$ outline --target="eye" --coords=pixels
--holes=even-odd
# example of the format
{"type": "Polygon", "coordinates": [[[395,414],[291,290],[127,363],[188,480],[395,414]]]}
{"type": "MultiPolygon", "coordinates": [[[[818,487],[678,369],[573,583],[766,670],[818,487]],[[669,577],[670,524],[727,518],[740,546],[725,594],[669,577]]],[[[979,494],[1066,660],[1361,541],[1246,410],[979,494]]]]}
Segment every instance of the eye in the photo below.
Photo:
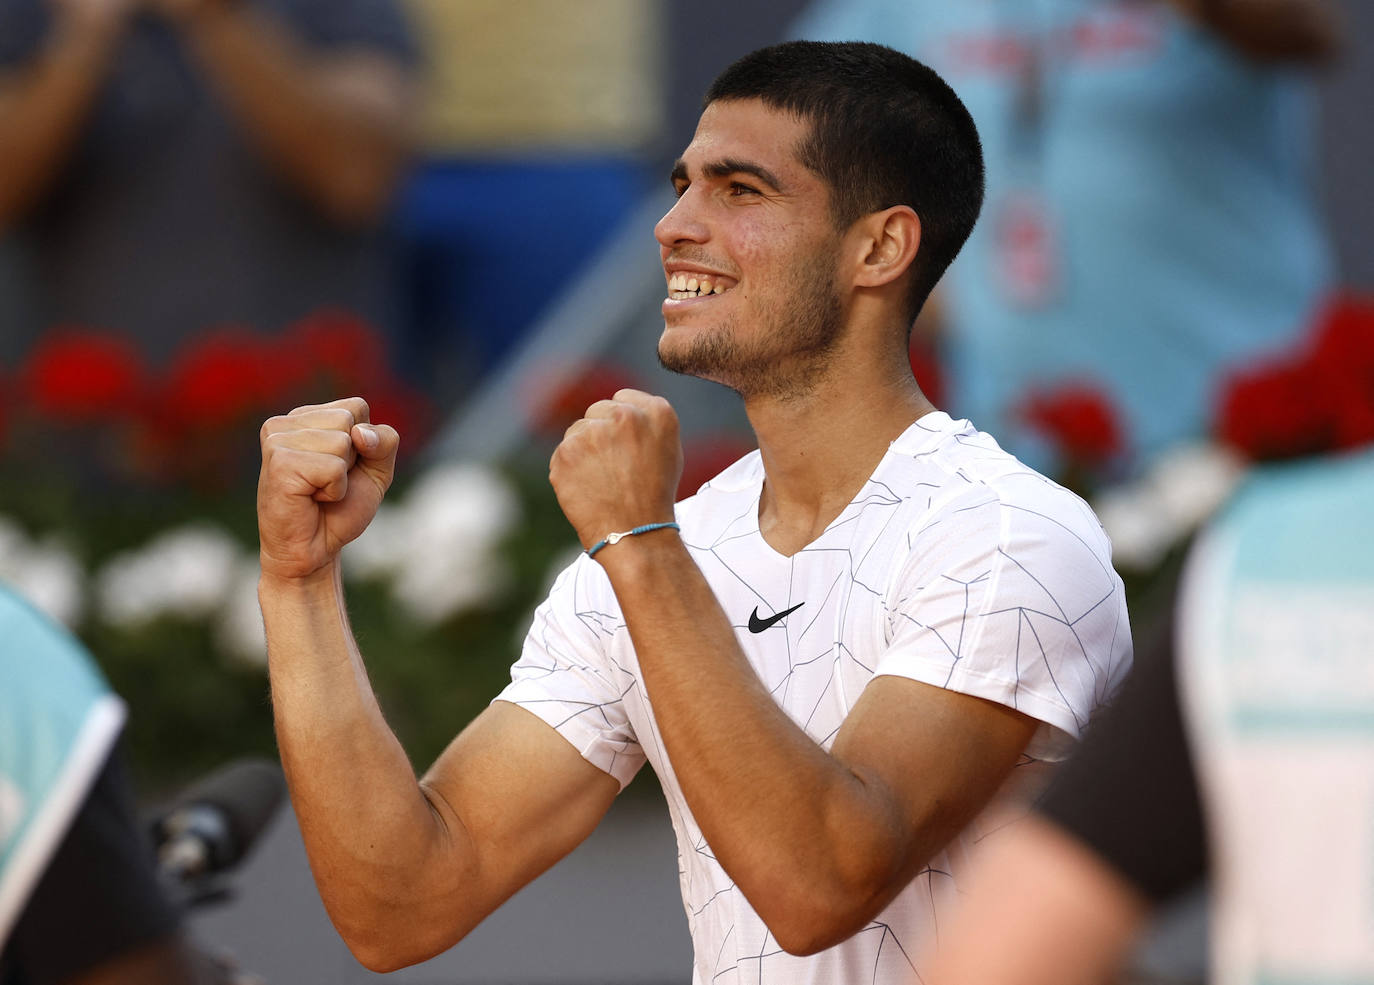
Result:
{"type": "Polygon", "coordinates": [[[686,191],[689,185],[689,183],[685,181],[674,181],[673,186],[674,194],[676,198],[681,198],[686,191]]]}
{"type": "Polygon", "coordinates": [[[738,181],[732,181],[729,186],[729,196],[736,197],[747,195],[756,195],[761,193],[756,188],[738,181]]]}

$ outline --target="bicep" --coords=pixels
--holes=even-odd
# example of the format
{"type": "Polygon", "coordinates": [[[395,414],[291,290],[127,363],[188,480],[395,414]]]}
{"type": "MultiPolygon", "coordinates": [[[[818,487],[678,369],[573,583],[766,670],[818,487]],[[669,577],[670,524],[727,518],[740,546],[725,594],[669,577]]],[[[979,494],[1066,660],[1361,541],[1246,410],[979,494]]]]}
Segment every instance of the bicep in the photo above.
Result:
{"type": "MultiPolygon", "coordinates": [[[[420,781],[433,808],[453,838],[466,843],[470,853],[470,876],[490,910],[567,854],[591,833],[610,806],[621,786],[613,777],[586,761],[564,737],[528,710],[504,701],[495,701],[454,740],[420,781]]],[[[472,882],[467,882],[464,892],[473,890],[472,882]]]]}
{"type": "Polygon", "coordinates": [[[1035,719],[998,703],[903,677],[876,676],[865,689],[837,735],[831,753],[869,787],[883,796],[904,834],[902,869],[908,874],[924,864],[987,805],[1018,762],[1039,723],[1035,719]]]}

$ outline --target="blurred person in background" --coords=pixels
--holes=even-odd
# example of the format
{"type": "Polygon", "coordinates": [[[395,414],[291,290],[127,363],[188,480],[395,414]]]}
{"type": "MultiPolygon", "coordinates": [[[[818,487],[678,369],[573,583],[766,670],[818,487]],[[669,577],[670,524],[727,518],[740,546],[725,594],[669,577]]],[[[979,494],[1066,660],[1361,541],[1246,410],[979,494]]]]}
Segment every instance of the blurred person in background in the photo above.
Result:
{"type": "Polygon", "coordinates": [[[799,38],[873,40],[902,49],[937,68],[968,105],[984,141],[988,172],[987,214],[942,286],[935,314],[917,333],[935,332],[950,410],[980,423],[1010,452],[1051,474],[1097,486],[1126,478],[1169,447],[1209,435],[1220,379],[1298,343],[1319,319],[1336,277],[1315,192],[1315,68],[1333,55],[1339,32],[1327,0],[979,0],[816,0],[793,28],[799,38]]]}
{"type": "Polygon", "coordinates": [[[982,163],[972,119],[931,70],[884,46],[795,43],[763,49],[733,64],[711,85],[695,135],[671,173],[677,202],[655,227],[666,285],[659,355],[666,368],[726,385],[741,396],[760,446],[675,507],[682,457],[676,415],[666,401],[632,389],[595,404],[566,433],[550,464],[550,481],[584,548],[537,611],[509,685],[419,779],[380,710],[345,612],[339,552],[371,523],[393,478],[399,436],[356,397],[299,409],[264,423],[258,504],[264,613],[279,746],[316,881],[335,926],[366,966],[391,971],[451,947],[507,898],[583,841],[646,761],[662,781],[678,838],[682,894],[695,949],[694,983],[899,983],[922,969],[972,842],[1020,806],[1128,671],[1131,647],[1123,594],[1102,529],[1083,501],[1007,456],[988,435],[935,409],[912,379],[907,342],[914,315],[973,227],[982,199],[982,163]]]}
{"type": "Polygon", "coordinates": [[[4,587],[0,588],[0,764],[0,985],[228,985],[252,982],[201,951],[182,929],[182,918],[158,878],[151,840],[137,812],[118,742],[125,720],[125,706],[107,687],[88,652],[68,633],[4,587]]]}
{"type": "MultiPolygon", "coordinates": [[[[943,929],[941,958],[925,981],[934,985],[1105,985],[1119,971],[1151,911],[1207,875],[1211,877],[1211,981],[1221,985],[1374,981],[1374,674],[1370,671],[1369,642],[1374,636],[1374,450],[1257,468],[1192,548],[1178,598],[1176,627],[1138,655],[1135,671],[1115,706],[1090,730],[1079,753],[1066,765],[1031,818],[988,840],[961,911],[943,929]]],[[[1367,398],[1374,408],[1373,376],[1367,398]]]]}
{"type": "Polygon", "coordinates": [[[395,0],[0,0],[0,229],[12,234],[28,299],[15,355],[50,326],[73,326],[129,335],[153,361],[164,362],[185,338],[230,322],[270,332],[321,307],[344,308],[375,324],[388,323],[390,298],[381,223],[409,152],[414,46],[395,0]]]}

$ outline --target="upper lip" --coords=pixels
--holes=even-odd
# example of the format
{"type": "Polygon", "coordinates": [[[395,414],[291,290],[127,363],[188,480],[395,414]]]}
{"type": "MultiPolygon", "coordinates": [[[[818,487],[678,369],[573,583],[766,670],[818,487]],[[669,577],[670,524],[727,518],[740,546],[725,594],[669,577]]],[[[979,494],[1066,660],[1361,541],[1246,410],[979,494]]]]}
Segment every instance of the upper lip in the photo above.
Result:
{"type": "Polygon", "coordinates": [[[675,261],[667,261],[662,265],[666,275],[670,277],[677,273],[681,273],[702,275],[712,278],[727,278],[733,280],[737,278],[723,272],[713,270],[687,262],[675,261]]]}

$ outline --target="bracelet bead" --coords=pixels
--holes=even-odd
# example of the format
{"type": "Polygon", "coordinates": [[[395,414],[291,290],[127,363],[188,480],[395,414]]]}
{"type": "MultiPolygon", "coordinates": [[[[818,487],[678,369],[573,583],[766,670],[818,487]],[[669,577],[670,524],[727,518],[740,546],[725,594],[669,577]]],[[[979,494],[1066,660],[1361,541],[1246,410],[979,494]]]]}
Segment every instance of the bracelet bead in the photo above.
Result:
{"type": "Polygon", "coordinates": [[[671,522],[652,523],[639,526],[627,531],[611,533],[587,550],[588,557],[592,557],[604,547],[615,544],[626,537],[638,535],[656,530],[669,528],[680,531],[679,523],[671,522]]]}

